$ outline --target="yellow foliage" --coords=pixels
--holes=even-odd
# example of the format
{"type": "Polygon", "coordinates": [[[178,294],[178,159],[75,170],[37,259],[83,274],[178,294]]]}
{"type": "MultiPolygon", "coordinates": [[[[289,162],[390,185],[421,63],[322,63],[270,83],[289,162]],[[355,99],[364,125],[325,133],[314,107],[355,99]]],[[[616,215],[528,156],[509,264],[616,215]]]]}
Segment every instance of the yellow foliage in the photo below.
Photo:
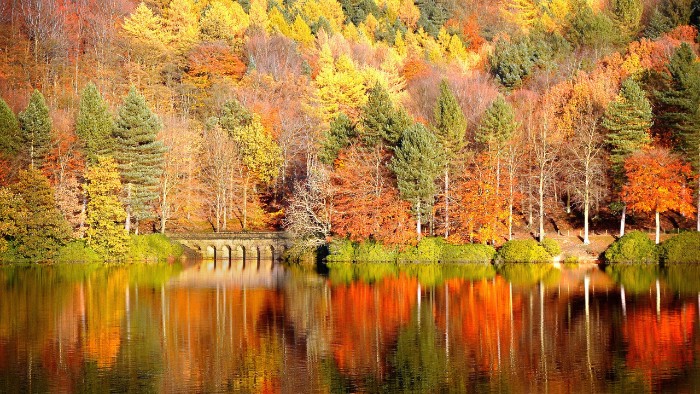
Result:
{"type": "Polygon", "coordinates": [[[250,0],[249,16],[250,20],[250,25],[259,27],[261,29],[267,31],[269,27],[269,21],[267,15],[267,0],[250,0]]]}
{"type": "Polygon", "coordinates": [[[172,0],[166,13],[166,23],[170,31],[174,48],[179,53],[187,52],[196,43],[199,38],[198,16],[195,10],[192,0],[172,0]]]}
{"type": "Polygon", "coordinates": [[[269,27],[269,32],[276,32],[283,35],[288,37],[292,37],[291,28],[284,17],[280,11],[278,7],[273,7],[270,11],[268,15],[269,27]]]}
{"type": "Polygon", "coordinates": [[[311,29],[301,17],[302,16],[297,15],[292,27],[291,36],[293,39],[305,46],[311,46],[314,41],[314,37],[311,31],[311,29]]]}
{"type": "Polygon", "coordinates": [[[417,23],[420,17],[420,11],[415,4],[413,0],[401,0],[398,17],[404,24],[408,27],[409,31],[413,31],[417,28],[417,23]]]}
{"type": "Polygon", "coordinates": [[[200,21],[200,28],[203,38],[209,40],[217,40],[221,39],[231,41],[236,38],[241,37],[250,23],[250,19],[243,9],[240,4],[231,0],[214,0],[211,4],[210,8],[205,12],[200,21]]]}
{"type": "Polygon", "coordinates": [[[366,85],[363,74],[358,71],[350,58],[345,55],[341,55],[336,62],[333,59],[330,48],[327,44],[322,47],[319,60],[319,71],[314,83],[316,89],[313,99],[316,114],[326,125],[341,112],[345,113],[350,119],[357,120],[361,109],[366,102],[366,85]]]}
{"type": "Polygon", "coordinates": [[[296,2],[294,6],[305,18],[311,24],[317,23],[322,16],[328,21],[333,31],[328,33],[338,32],[342,31],[343,22],[345,18],[345,15],[339,2],[335,0],[301,0],[296,2]]]}
{"type": "Polygon", "coordinates": [[[163,21],[161,17],[154,14],[144,3],[140,3],[133,13],[123,20],[123,28],[128,37],[132,42],[136,49],[141,49],[145,54],[149,54],[156,57],[166,51],[167,45],[171,38],[168,30],[163,27],[163,21]]]}

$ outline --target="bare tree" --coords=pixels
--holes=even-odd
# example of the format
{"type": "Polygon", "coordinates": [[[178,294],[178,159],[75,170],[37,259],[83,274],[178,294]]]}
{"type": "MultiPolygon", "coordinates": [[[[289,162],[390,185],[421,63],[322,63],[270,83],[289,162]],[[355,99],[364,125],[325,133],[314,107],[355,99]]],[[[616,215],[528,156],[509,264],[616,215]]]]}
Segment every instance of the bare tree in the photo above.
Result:
{"type": "Polygon", "coordinates": [[[303,247],[308,248],[317,247],[325,243],[325,239],[331,231],[332,192],[330,188],[330,177],[327,169],[320,165],[315,165],[309,170],[309,174],[305,180],[295,182],[294,191],[283,223],[284,227],[302,241],[303,247]]]}

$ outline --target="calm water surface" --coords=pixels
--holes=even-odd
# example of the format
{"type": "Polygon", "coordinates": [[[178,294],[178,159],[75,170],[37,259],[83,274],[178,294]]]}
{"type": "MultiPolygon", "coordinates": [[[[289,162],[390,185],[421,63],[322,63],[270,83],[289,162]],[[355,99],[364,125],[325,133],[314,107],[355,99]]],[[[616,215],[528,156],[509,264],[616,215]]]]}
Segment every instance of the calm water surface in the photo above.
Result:
{"type": "Polygon", "coordinates": [[[429,392],[642,392],[695,391],[700,388],[700,342],[699,337],[700,267],[662,269],[629,267],[605,271],[596,268],[556,269],[546,266],[511,266],[495,270],[489,266],[389,265],[337,265],[324,272],[268,264],[227,267],[207,261],[185,268],[171,265],[0,267],[0,392],[387,392],[406,391],[429,392]]]}

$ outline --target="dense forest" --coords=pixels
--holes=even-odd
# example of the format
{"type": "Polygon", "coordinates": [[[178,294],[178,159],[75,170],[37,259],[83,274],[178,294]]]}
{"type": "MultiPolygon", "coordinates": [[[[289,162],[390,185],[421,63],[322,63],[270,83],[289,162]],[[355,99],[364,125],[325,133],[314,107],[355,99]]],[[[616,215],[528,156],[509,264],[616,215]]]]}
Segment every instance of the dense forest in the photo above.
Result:
{"type": "Polygon", "coordinates": [[[500,245],[518,231],[542,238],[551,228],[551,218],[561,214],[580,229],[587,244],[590,226],[624,231],[626,218],[639,227],[700,228],[698,181],[700,177],[700,64],[698,60],[696,0],[339,0],[147,0],[2,0],[0,12],[0,250],[43,260],[71,239],[82,238],[99,253],[121,253],[129,233],[287,229],[309,246],[321,245],[331,236],[407,245],[426,235],[443,236],[453,243],[479,242],[500,245]]]}

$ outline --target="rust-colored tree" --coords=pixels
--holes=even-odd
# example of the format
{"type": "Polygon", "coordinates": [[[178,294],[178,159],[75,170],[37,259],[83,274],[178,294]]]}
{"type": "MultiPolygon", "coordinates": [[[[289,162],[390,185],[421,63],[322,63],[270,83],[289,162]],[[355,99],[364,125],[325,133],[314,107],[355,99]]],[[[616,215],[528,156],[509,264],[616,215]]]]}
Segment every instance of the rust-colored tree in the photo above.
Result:
{"type": "Polygon", "coordinates": [[[632,211],[646,213],[654,213],[656,228],[656,242],[658,245],[660,238],[660,214],[669,211],[675,211],[686,217],[691,217],[695,212],[692,191],[689,185],[692,179],[692,171],[690,165],[670,153],[667,149],[655,148],[636,153],[631,156],[626,160],[624,165],[627,181],[622,190],[622,200],[632,211]]]}

